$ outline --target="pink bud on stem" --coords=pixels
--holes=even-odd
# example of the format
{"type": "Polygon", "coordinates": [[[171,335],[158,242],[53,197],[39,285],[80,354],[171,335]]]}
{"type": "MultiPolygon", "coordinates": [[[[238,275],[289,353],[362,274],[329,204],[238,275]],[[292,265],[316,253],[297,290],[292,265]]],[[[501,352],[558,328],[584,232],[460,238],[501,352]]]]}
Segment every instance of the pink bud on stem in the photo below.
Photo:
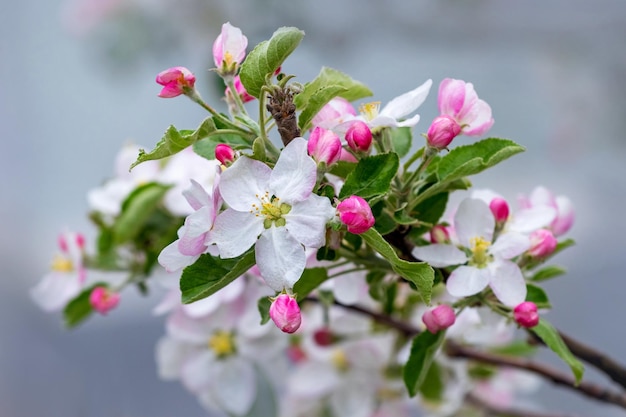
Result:
{"type": "Polygon", "coordinates": [[[111,291],[107,288],[103,286],[96,286],[92,291],[89,297],[90,303],[93,309],[104,315],[117,306],[119,302],[120,298],[119,294],[111,291]]]}
{"type": "Polygon", "coordinates": [[[235,151],[227,144],[218,144],[215,149],[215,156],[218,161],[222,164],[228,166],[235,160],[235,151]]]}
{"type": "Polygon", "coordinates": [[[316,126],[310,134],[307,147],[309,155],[318,163],[324,162],[328,166],[332,165],[340,159],[342,147],[340,138],[333,132],[316,126]]]}
{"type": "Polygon", "coordinates": [[[274,299],[270,307],[269,312],[270,317],[278,328],[285,333],[293,333],[301,326],[301,312],[298,303],[293,295],[283,293],[274,299]]]}
{"type": "Polygon", "coordinates": [[[345,137],[349,147],[354,151],[359,152],[368,152],[371,146],[372,142],[372,133],[368,125],[361,121],[354,121],[350,126],[346,132],[345,137]]]}
{"type": "Polygon", "coordinates": [[[531,233],[530,238],[531,245],[528,250],[528,254],[534,257],[541,258],[549,255],[553,253],[557,246],[557,241],[552,231],[545,229],[539,229],[531,233]]]}
{"type": "Polygon", "coordinates": [[[496,223],[501,224],[507,221],[509,216],[510,211],[509,206],[506,200],[502,198],[496,197],[491,200],[489,207],[494,216],[496,223]]]}
{"type": "Polygon", "coordinates": [[[360,234],[365,232],[371,228],[374,224],[375,220],[369,205],[363,198],[353,195],[343,201],[337,206],[337,210],[340,219],[347,227],[348,232],[356,234],[360,234]]]}
{"type": "Polygon", "coordinates": [[[526,328],[530,328],[536,326],[539,322],[539,316],[537,311],[537,307],[535,303],[528,301],[526,301],[521,303],[514,308],[513,315],[516,322],[521,326],[526,328]]]}
{"type": "Polygon", "coordinates": [[[440,149],[444,149],[451,143],[454,138],[460,134],[461,130],[461,126],[451,117],[446,115],[442,115],[435,118],[428,129],[427,138],[428,145],[433,148],[440,149]]]}
{"type": "Polygon", "coordinates": [[[156,77],[156,82],[164,87],[158,95],[158,96],[164,98],[172,98],[183,94],[187,95],[193,93],[195,81],[196,80],[194,74],[184,67],[173,67],[159,73],[156,77]]]}
{"type": "Polygon", "coordinates": [[[422,321],[426,326],[428,331],[434,334],[451,326],[455,323],[455,314],[453,308],[446,304],[442,304],[424,313],[422,317],[422,321]]]}

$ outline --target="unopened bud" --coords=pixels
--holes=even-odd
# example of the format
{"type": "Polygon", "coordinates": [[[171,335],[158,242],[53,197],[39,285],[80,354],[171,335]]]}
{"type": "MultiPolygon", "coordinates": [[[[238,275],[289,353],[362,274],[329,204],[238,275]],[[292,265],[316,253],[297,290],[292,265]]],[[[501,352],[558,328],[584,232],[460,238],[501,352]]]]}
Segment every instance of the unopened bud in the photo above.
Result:
{"type": "Polygon", "coordinates": [[[328,167],[338,161],[341,155],[341,151],[342,147],[340,138],[332,131],[316,127],[310,134],[307,147],[309,155],[318,163],[324,162],[328,167]]]}
{"type": "Polygon", "coordinates": [[[494,216],[496,223],[500,224],[506,222],[509,216],[510,211],[509,206],[506,200],[502,198],[496,197],[491,200],[489,207],[494,216]]]}
{"type": "Polygon", "coordinates": [[[104,315],[117,306],[119,302],[120,298],[119,294],[111,291],[107,288],[103,286],[98,286],[93,289],[89,297],[90,303],[93,309],[104,315]]]}
{"type": "Polygon", "coordinates": [[[159,73],[156,77],[156,82],[164,87],[158,95],[158,96],[164,98],[172,98],[183,94],[187,94],[194,89],[195,79],[196,81],[194,74],[184,67],[173,67],[159,73]]]}
{"type": "Polygon", "coordinates": [[[546,229],[539,229],[530,234],[530,239],[531,245],[528,252],[531,256],[541,258],[549,255],[553,253],[556,248],[558,242],[551,231],[546,229]]]}
{"type": "Polygon", "coordinates": [[[455,314],[453,308],[446,304],[442,304],[424,313],[422,317],[422,320],[428,331],[434,334],[451,326],[455,323],[455,314]]]}
{"type": "Polygon", "coordinates": [[[368,152],[371,146],[372,142],[372,133],[368,125],[361,121],[356,121],[351,124],[347,131],[346,130],[345,138],[350,148],[355,151],[368,152]]]}
{"type": "Polygon", "coordinates": [[[460,134],[461,130],[461,126],[450,116],[442,115],[444,116],[439,116],[434,119],[429,128],[427,134],[427,141],[429,145],[434,148],[441,149],[446,148],[451,143],[454,138],[460,134]]]}
{"type": "Polygon", "coordinates": [[[340,219],[347,227],[348,232],[356,234],[360,234],[365,232],[371,228],[374,224],[375,220],[369,205],[363,198],[353,195],[343,201],[337,206],[337,210],[340,219]]]}
{"type": "Polygon", "coordinates": [[[229,166],[234,160],[235,158],[235,153],[233,149],[227,144],[218,144],[215,149],[215,157],[221,164],[229,166]]]}
{"type": "Polygon", "coordinates": [[[283,293],[274,299],[269,310],[269,315],[277,327],[282,331],[286,333],[293,333],[301,326],[301,312],[298,304],[294,296],[283,293]]]}
{"type": "Polygon", "coordinates": [[[446,226],[442,225],[435,225],[430,231],[430,239],[431,243],[436,244],[444,244],[450,242],[450,236],[446,226]]]}
{"type": "Polygon", "coordinates": [[[515,321],[522,327],[530,328],[536,326],[539,322],[539,316],[537,311],[537,307],[535,303],[528,301],[526,301],[521,303],[515,307],[513,313],[515,321]]]}

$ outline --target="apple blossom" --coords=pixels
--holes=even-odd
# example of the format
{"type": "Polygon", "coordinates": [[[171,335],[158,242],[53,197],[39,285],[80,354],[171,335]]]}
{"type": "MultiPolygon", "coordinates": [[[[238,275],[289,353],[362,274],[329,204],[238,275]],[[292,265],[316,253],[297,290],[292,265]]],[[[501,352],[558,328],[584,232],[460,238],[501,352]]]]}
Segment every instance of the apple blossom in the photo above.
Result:
{"type": "Polygon", "coordinates": [[[348,120],[352,120],[357,113],[352,104],[347,100],[341,97],[335,97],[328,102],[312,119],[312,125],[321,127],[328,130],[332,130],[337,126],[348,120]]]}
{"type": "Polygon", "coordinates": [[[50,272],[44,276],[40,282],[30,290],[30,295],[34,302],[42,309],[49,312],[61,310],[69,301],[78,296],[85,283],[86,277],[86,270],[83,263],[85,240],[82,234],[70,232],[66,232],[58,237],[58,245],[60,252],[54,257],[50,272]]]}
{"type": "Polygon", "coordinates": [[[453,308],[446,304],[442,304],[425,312],[422,317],[422,321],[426,326],[429,332],[434,334],[449,327],[455,323],[455,314],[453,308]]]}
{"type": "Polygon", "coordinates": [[[452,296],[463,297],[478,293],[489,285],[498,299],[507,306],[517,305],[526,298],[526,287],[523,275],[518,265],[510,260],[526,251],[530,244],[526,236],[516,233],[503,233],[492,243],[495,226],[495,219],[486,203],[481,200],[468,198],[462,201],[454,217],[454,226],[460,244],[468,253],[451,244],[437,244],[416,247],[412,253],[416,258],[427,262],[434,267],[444,267],[454,265],[462,265],[453,270],[446,283],[447,290],[452,296]]]}
{"type": "Polygon", "coordinates": [[[367,124],[361,121],[357,120],[351,124],[347,131],[346,130],[345,138],[348,145],[353,151],[362,152],[369,152],[372,142],[372,133],[370,129],[367,124]]]}
{"type": "Polygon", "coordinates": [[[270,307],[269,312],[270,317],[278,328],[285,333],[294,333],[300,327],[301,321],[301,315],[300,308],[294,296],[283,293],[274,299],[270,307]]]}
{"type": "Polygon", "coordinates": [[[315,127],[309,137],[307,144],[308,153],[318,164],[324,162],[328,167],[338,161],[340,157],[342,148],[341,141],[337,135],[332,131],[323,129],[319,127],[315,127]]]}
{"type": "Polygon", "coordinates": [[[292,288],[303,272],[306,260],[305,248],[321,248],[325,243],[326,224],[334,217],[335,211],[327,198],[312,193],[317,177],[317,165],[307,154],[307,141],[302,138],[295,138],[282,151],[273,170],[262,162],[242,156],[222,173],[219,188],[221,194],[228,208],[217,216],[212,233],[222,258],[233,258],[241,255],[254,245],[257,265],[266,283],[276,291],[292,288]]]}
{"type": "Polygon", "coordinates": [[[89,297],[89,301],[93,309],[104,315],[117,306],[119,302],[120,298],[120,294],[115,292],[110,291],[109,289],[103,286],[96,286],[92,291],[89,297]]]}
{"type": "Polygon", "coordinates": [[[238,67],[244,60],[248,41],[239,28],[233,26],[228,22],[223,24],[221,32],[213,43],[213,55],[214,61],[219,73],[233,75],[236,71],[238,67]]]}
{"type": "Polygon", "coordinates": [[[539,316],[537,311],[537,307],[535,303],[528,301],[526,301],[521,303],[515,307],[513,313],[515,321],[522,327],[530,328],[536,326],[539,322],[539,316]]]}
{"type": "Polygon", "coordinates": [[[490,106],[484,101],[478,98],[472,83],[467,83],[461,80],[446,78],[440,83],[438,97],[438,104],[440,115],[445,116],[449,116],[455,120],[461,128],[461,133],[470,136],[479,136],[485,133],[490,129],[494,122],[490,106]]]}
{"type": "Polygon", "coordinates": [[[158,95],[158,96],[164,98],[172,98],[183,94],[188,95],[194,90],[195,78],[194,74],[186,68],[178,66],[170,68],[159,73],[156,77],[156,82],[164,87],[158,95]]]}
{"type": "Polygon", "coordinates": [[[443,115],[435,118],[431,124],[426,135],[426,138],[429,146],[439,149],[443,149],[447,147],[457,135],[459,135],[461,131],[461,127],[451,116],[443,115]]]}
{"type": "Polygon", "coordinates": [[[375,220],[370,207],[366,200],[358,196],[354,195],[347,198],[337,205],[337,210],[341,222],[347,226],[347,229],[350,233],[359,234],[363,233],[370,229],[374,224],[375,220]]]}
{"type": "Polygon", "coordinates": [[[555,236],[560,236],[566,233],[572,226],[575,219],[575,214],[571,200],[565,196],[556,196],[546,188],[542,186],[537,186],[528,197],[524,196],[519,196],[519,203],[524,209],[535,210],[541,209],[546,210],[553,210],[554,214],[549,225],[555,236]]]}
{"type": "Polygon", "coordinates": [[[553,253],[557,246],[557,241],[553,234],[550,230],[544,229],[539,229],[530,234],[530,243],[531,245],[527,252],[531,256],[541,258],[549,255],[553,253]]]}

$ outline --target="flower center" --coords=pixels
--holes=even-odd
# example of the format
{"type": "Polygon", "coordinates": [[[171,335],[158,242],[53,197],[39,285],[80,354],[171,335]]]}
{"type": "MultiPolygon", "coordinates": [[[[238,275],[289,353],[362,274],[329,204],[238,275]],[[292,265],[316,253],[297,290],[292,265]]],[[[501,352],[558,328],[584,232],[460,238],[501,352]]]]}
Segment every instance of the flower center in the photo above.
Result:
{"type": "Polygon", "coordinates": [[[380,101],[375,101],[377,102],[373,102],[362,104],[359,108],[359,112],[369,121],[373,120],[379,113],[380,103],[381,105],[380,101]]]}
{"type": "Polygon", "coordinates": [[[209,338],[208,342],[208,346],[216,355],[216,356],[221,358],[224,357],[229,356],[235,353],[235,346],[233,338],[233,334],[230,332],[218,330],[209,338]]]}
{"type": "Polygon", "coordinates": [[[286,220],[283,216],[289,213],[291,209],[290,205],[280,202],[280,198],[275,196],[270,196],[268,191],[262,196],[256,195],[260,202],[261,205],[253,204],[252,208],[253,208],[252,212],[256,212],[256,216],[264,217],[264,225],[265,229],[269,229],[274,224],[277,226],[286,226],[286,220]]]}
{"type": "Polygon", "coordinates": [[[478,268],[482,268],[486,267],[488,263],[492,260],[492,256],[489,254],[488,249],[490,246],[492,244],[481,237],[472,237],[470,241],[472,256],[470,260],[470,265],[475,266],[478,268]]]}
{"type": "Polygon", "coordinates": [[[71,260],[60,255],[56,255],[53,260],[51,267],[53,271],[62,272],[68,273],[74,271],[74,266],[71,260]]]}
{"type": "Polygon", "coordinates": [[[335,349],[331,356],[331,362],[335,367],[335,368],[341,372],[344,372],[348,370],[350,365],[347,357],[345,353],[342,349],[335,349]]]}
{"type": "Polygon", "coordinates": [[[234,61],[234,57],[233,56],[230,52],[226,51],[225,51],[223,55],[223,59],[222,60],[224,66],[224,64],[228,67],[232,66],[234,61]]]}

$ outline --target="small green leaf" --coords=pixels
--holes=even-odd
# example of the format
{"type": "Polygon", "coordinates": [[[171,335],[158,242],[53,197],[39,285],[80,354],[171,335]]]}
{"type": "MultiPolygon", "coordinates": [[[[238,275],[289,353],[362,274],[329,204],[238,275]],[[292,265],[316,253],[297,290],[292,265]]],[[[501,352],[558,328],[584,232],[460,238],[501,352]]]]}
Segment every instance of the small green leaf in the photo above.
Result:
{"type": "Polygon", "coordinates": [[[530,301],[535,303],[538,308],[551,308],[550,302],[546,292],[540,287],[532,284],[526,284],[527,292],[526,301],[530,301]]]}
{"type": "MultiPolygon", "coordinates": [[[[320,88],[309,96],[306,105],[299,115],[298,122],[300,129],[305,130],[309,127],[308,125],[315,116],[322,108],[326,104],[335,97],[348,90],[340,85],[328,85],[320,88]]],[[[296,98],[300,96],[299,94],[296,98]]]]}
{"type": "Polygon", "coordinates": [[[491,352],[498,354],[510,356],[520,356],[527,357],[531,356],[536,352],[537,348],[528,344],[527,342],[519,340],[506,345],[500,346],[495,347],[490,349],[491,352]]]}
{"type": "Polygon", "coordinates": [[[341,199],[353,195],[357,195],[364,198],[369,198],[386,193],[389,189],[393,178],[397,172],[399,165],[399,160],[397,154],[393,153],[387,153],[367,157],[360,160],[356,167],[348,176],[341,190],[339,198],[341,199]]]}
{"type": "Polygon", "coordinates": [[[411,215],[419,221],[427,225],[413,228],[410,233],[412,237],[419,237],[432,228],[428,225],[436,225],[439,221],[444,213],[447,205],[449,193],[444,192],[435,195],[423,201],[412,209],[411,215]]]}
{"type": "Polygon", "coordinates": [[[322,283],[328,279],[327,269],[319,267],[317,268],[309,268],[305,269],[301,277],[294,285],[293,290],[297,297],[297,301],[301,301],[305,298],[322,283]]]}
{"type": "Polygon", "coordinates": [[[444,389],[444,382],[441,368],[437,362],[432,362],[430,367],[427,372],[419,391],[423,398],[437,402],[442,400],[442,396],[444,389]]]}
{"type": "Polygon", "coordinates": [[[407,155],[411,148],[412,140],[412,132],[410,127],[400,127],[391,130],[391,137],[393,145],[393,148],[400,158],[401,158],[407,155]]]}
{"type": "Polygon", "coordinates": [[[165,158],[175,154],[192,145],[197,141],[208,136],[212,132],[216,131],[216,126],[211,116],[203,121],[196,131],[183,131],[179,132],[172,124],[166,131],[162,139],[158,142],[153,150],[147,153],[142,148],[139,152],[138,158],[130,167],[130,169],[143,162],[150,160],[156,160],[165,158]]]}
{"type": "Polygon", "coordinates": [[[247,271],[255,264],[254,248],[250,250],[237,258],[223,259],[207,254],[203,254],[195,263],[189,266],[184,269],[180,281],[180,287],[182,294],[182,303],[188,304],[210,296],[230,283],[247,271]]]}
{"type": "Polygon", "coordinates": [[[136,188],[125,200],[122,205],[122,210],[112,227],[113,237],[116,244],[120,244],[134,239],[141,230],[152,214],[161,203],[163,197],[170,187],[162,184],[154,183],[147,183],[136,188]]]}
{"type": "Polygon", "coordinates": [[[298,109],[302,109],[308,106],[311,96],[317,91],[322,88],[330,86],[338,86],[344,89],[338,96],[342,97],[349,101],[356,100],[373,95],[372,91],[362,83],[353,79],[345,73],[329,67],[323,67],[314,80],[305,84],[303,91],[295,97],[294,101],[298,109]]]}
{"type": "Polygon", "coordinates": [[[240,78],[248,93],[254,97],[259,98],[262,88],[265,83],[265,78],[276,71],[283,63],[288,56],[294,51],[301,41],[304,36],[304,32],[294,27],[282,27],[275,31],[271,39],[260,43],[250,52],[241,67],[240,74],[240,78]]]}
{"type": "Polygon", "coordinates": [[[85,289],[67,304],[63,311],[64,323],[68,328],[72,328],[83,322],[85,320],[93,313],[93,309],[89,300],[90,295],[95,287],[100,286],[108,287],[107,283],[99,282],[85,289]]]}
{"type": "Polygon", "coordinates": [[[342,178],[345,178],[356,168],[357,164],[352,162],[343,161],[339,161],[332,165],[330,171],[331,174],[338,176],[342,178]]]}
{"type": "Polygon", "coordinates": [[[534,274],[529,280],[537,282],[548,280],[564,274],[565,274],[567,270],[559,266],[551,265],[553,266],[548,266],[543,268],[536,272],[534,274]]]}
{"type": "Polygon", "coordinates": [[[571,352],[562,339],[558,332],[550,323],[541,318],[539,324],[530,329],[553,351],[570,367],[576,380],[576,385],[581,382],[584,372],[584,366],[571,352]]]}
{"type": "Polygon", "coordinates": [[[435,334],[425,331],[419,334],[414,338],[411,349],[409,358],[403,370],[403,378],[409,394],[413,398],[420,390],[427,377],[429,371],[434,359],[435,355],[445,338],[445,331],[441,331],[435,334]]]}
{"type": "Polygon", "coordinates": [[[258,305],[257,303],[259,314],[260,312],[261,319],[260,324],[263,325],[269,321],[270,319],[269,310],[272,303],[272,302],[269,297],[263,297],[258,300],[258,305]]]}
{"type": "Polygon", "coordinates": [[[423,300],[426,304],[430,304],[433,282],[434,284],[434,271],[426,262],[410,262],[399,259],[395,251],[391,246],[373,227],[360,235],[368,244],[388,261],[395,272],[412,283],[416,286],[423,300]]]}

